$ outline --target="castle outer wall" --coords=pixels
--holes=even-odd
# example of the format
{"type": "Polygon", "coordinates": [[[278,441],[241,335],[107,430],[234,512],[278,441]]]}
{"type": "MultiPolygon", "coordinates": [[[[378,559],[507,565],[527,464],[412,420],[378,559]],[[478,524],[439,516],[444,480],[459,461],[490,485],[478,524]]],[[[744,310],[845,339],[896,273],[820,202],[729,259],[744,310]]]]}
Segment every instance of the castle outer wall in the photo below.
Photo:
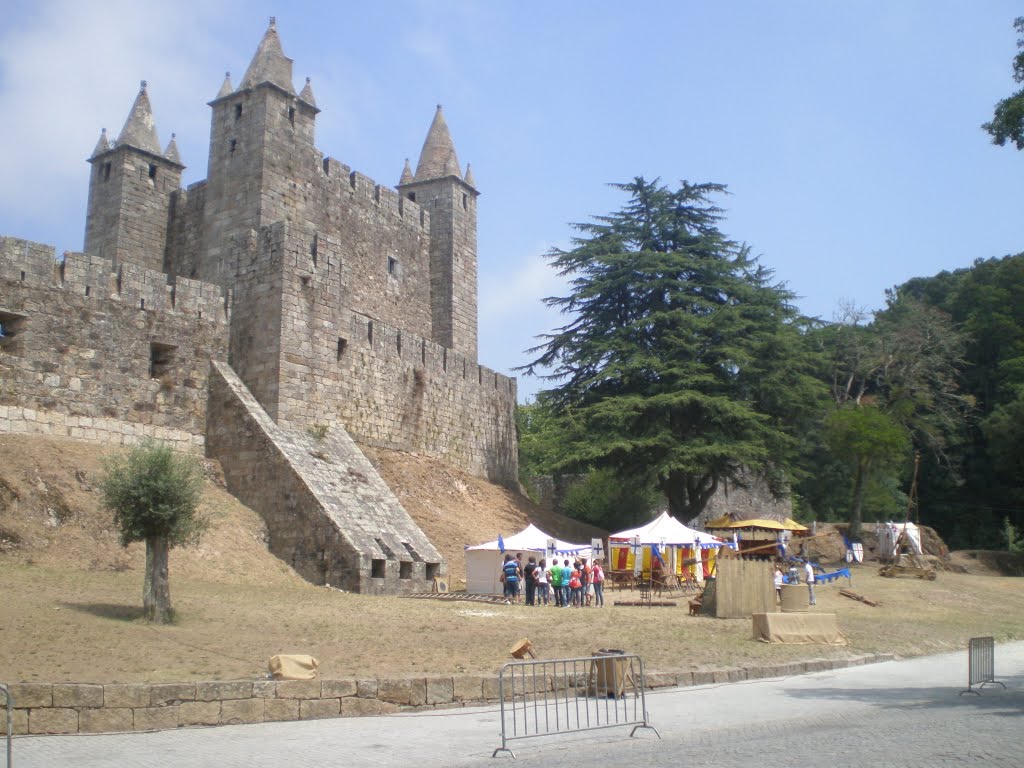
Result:
{"type": "Polygon", "coordinates": [[[226,300],[218,288],[181,278],[168,285],[167,275],[127,263],[115,272],[109,260],[69,252],[58,263],[53,247],[0,236],[0,320],[5,332],[0,341],[0,431],[48,434],[111,444],[135,443],[147,436],[170,442],[180,448],[202,454],[205,442],[207,387],[210,359],[226,359],[228,334],[226,300]]]}

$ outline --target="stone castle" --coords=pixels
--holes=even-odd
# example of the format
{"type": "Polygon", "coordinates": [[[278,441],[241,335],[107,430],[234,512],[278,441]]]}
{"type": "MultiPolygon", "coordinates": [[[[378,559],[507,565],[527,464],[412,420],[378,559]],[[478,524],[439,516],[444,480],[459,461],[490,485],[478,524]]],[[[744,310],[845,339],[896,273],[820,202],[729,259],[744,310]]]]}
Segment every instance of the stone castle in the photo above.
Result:
{"type": "Polygon", "coordinates": [[[58,259],[52,246],[0,237],[0,431],[42,433],[116,444],[154,437],[220,460],[230,492],[262,514],[268,525],[271,550],[309,580],[373,594],[422,591],[446,569],[440,555],[379,477],[357,445],[421,452],[511,487],[517,484],[516,381],[477,364],[477,190],[468,165],[463,173],[440,105],[428,132],[414,173],[407,162],[396,189],[379,184],[316,150],[313,133],[318,110],[309,79],[298,93],[273,20],[237,88],[228,75],[213,101],[207,179],[181,189],[182,162],[174,138],[161,150],[145,81],[116,140],[102,134],[92,154],[84,249],[58,259]]]}

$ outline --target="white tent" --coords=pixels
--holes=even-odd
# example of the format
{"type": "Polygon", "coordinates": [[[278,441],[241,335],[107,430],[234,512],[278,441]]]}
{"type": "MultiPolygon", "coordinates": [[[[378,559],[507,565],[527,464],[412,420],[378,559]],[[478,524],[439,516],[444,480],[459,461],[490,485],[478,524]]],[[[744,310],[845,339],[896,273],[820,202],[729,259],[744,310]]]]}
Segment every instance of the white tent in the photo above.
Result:
{"type": "Polygon", "coordinates": [[[667,512],[663,512],[658,518],[642,526],[610,535],[610,541],[622,543],[631,541],[639,535],[641,545],[663,544],[667,546],[692,547],[699,541],[701,548],[722,546],[724,541],[706,532],[699,532],[682,524],[667,512]]]}
{"type": "Polygon", "coordinates": [[[683,570],[683,559],[690,557],[699,558],[704,565],[699,568],[687,566],[687,571],[699,580],[703,579],[705,572],[709,567],[711,554],[699,551],[724,547],[726,542],[710,534],[689,528],[665,512],[656,519],[642,526],[609,535],[609,546],[612,556],[609,562],[613,569],[633,567],[640,561],[642,571],[650,570],[651,557],[649,551],[632,553],[633,542],[638,536],[641,549],[664,546],[666,551],[660,553],[671,573],[678,573],[683,570]]]}
{"type": "Polygon", "coordinates": [[[914,523],[900,523],[888,522],[877,524],[876,530],[879,544],[879,554],[884,557],[894,557],[897,553],[897,546],[901,532],[904,532],[904,543],[908,550],[915,554],[923,554],[922,549],[919,529],[914,523]]]}
{"type": "MultiPolygon", "coordinates": [[[[531,554],[539,563],[540,558],[550,557],[552,553],[547,552],[547,543],[551,536],[530,524],[525,529],[514,535],[502,539],[500,547],[498,540],[465,548],[466,580],[466,592],[474,594],[502,594],[503,588],[499,578],[505,554],[515,555],[522,552],[524,565],[531,554]]],[[[575,544],[555,539],[555,554],[571,558],[576,557],[591,558],[591,549],[589,545],[575,544]]]]}

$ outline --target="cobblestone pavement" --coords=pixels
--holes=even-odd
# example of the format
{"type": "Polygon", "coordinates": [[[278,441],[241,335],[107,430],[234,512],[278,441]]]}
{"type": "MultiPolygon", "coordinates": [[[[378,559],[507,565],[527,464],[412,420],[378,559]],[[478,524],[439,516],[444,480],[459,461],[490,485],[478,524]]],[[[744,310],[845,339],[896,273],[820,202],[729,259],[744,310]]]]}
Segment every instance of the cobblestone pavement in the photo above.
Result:
{"type": "Polygon", "coordinates": [[[944,766],[1024,766],[1024,743],[1019,736],[1024,714],[1024,642],[996,646],[996,677],[1008,687],[986,686],[979,695],[958,695],[967,685],[967,652],[850,668],[790,678],[659,691],[648,695],[649,716],[662,738],[644,730],[631,739],[626,728],[514,741],[517,759],[490,753],[501,743],[498,708],[456,710],[362,719],[341,719],[183,730],[156,733],[15,738],[13,763],[17,768],[186,766],[258,768],[264,766],[415,766],[419,768],[544,764],[545,768],[599,764],[603,766],[709,766],[733,768],[758,764],[778,768],[826,765],[832,768],[869,765],[910,768],[944,766]]]}

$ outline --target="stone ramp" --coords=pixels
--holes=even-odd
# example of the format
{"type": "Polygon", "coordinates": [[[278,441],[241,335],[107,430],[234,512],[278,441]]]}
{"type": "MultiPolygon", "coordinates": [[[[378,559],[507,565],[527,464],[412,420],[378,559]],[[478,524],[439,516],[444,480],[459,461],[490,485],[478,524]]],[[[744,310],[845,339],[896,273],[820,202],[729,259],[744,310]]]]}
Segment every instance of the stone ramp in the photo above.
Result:
{"type": "Polygon", "coordinates": [[[423,592],[431,587],[434,578],[446,572],[442,557],[406,511],[340,423],[331,423],[322,436],[312,430],[286,429],[276,425],[228,364],[214,360],[211,364],[207,421],[207,454],[221,463],[229,492],[261,515],[268,525],[270,552],[289,563],[302,577],[316,584],[325,584],[360,593],[397,594],[423,592]]]}

